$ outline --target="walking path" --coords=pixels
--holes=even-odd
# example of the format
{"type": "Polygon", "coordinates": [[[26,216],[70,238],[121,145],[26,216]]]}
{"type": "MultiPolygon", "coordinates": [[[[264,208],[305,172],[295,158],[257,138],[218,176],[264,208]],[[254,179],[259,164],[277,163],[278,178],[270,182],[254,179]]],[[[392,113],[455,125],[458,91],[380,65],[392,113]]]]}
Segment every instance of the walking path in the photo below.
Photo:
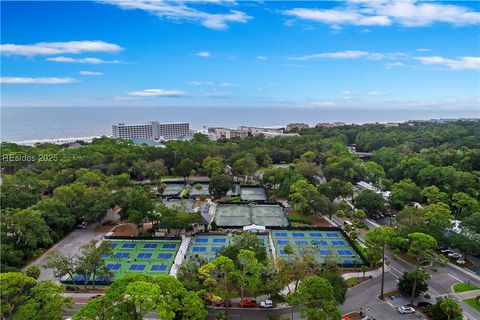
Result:
{"type": "Polygon", "coordinates": [[[480,296],[480,289],[476,290],[472,290],[463,292],[459,292],[455,294],[462,300],[473,298],[480,296]]]}
{"type": "MultiPolygon", "coordinates": [[[[353,272],[351,273],[347,273],[340,275],[346,280],[352,278],[359,278],[364,276],[364,273],[362,272],[353,272]]],[[[374,278],[382,275],[382,271],[381,267],[377,269],[365,272],[365,277],[370,277],[374,278]]],[[[390,266],[387,264],[386,263],[385,269],[385,273],[386,273],[390,270],[390,266]]]]}
{"type": "Polygon", "coordinates": [[[186,255],[190,241],[190,237],[184,237],[180,246],[179,251],[178,251],[173,264],[170,271],[170,275],[174,276],[175,277],[177,276],[178,270],[184,259],[186,255]]]}

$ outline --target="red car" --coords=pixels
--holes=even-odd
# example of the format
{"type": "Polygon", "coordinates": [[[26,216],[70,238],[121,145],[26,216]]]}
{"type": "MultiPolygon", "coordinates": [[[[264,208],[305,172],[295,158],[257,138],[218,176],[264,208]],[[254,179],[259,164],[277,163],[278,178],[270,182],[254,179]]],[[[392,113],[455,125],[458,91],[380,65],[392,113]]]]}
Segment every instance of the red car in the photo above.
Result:
{"type": "Polygon", "coordinates": [[[248,299],[244,299],[240,302],[240,306],[246,308],[252,308],[257,306],[256,300],[254,299],[250,299],[246,298],[248,299]]]}

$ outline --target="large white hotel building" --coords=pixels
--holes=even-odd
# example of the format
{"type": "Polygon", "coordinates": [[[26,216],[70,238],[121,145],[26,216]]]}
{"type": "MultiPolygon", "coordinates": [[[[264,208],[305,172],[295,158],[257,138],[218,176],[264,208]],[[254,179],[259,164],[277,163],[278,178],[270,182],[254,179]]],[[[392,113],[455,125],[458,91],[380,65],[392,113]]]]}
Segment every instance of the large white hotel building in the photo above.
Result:
{"type": "Polygon", "coordinates": [[[127,125],[123,123],[120,123],[116,125],[112,125],[113,138],[131,139],[132,138],[141,138],[151,140],[173,140],[190,134],[189,123],[169,123],[149,122],[151,123],[143,124],[127,125]]]}

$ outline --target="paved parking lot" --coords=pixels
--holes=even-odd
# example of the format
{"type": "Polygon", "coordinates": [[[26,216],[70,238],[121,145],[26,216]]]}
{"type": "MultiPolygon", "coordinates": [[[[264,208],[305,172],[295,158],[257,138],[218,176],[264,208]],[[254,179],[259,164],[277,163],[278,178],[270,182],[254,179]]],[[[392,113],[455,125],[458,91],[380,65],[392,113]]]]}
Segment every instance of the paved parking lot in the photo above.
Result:
{"type": "MultiPolygon", "coordinates": [[[[101,233],[95,232],[95,228],[99,224],[92,224],[85,229],[75,230],[69,234],[63,239],[50,249],[50,250],[54,249],[67,254],[74,255],[79,253],[81,245],[94,239],[98,240],[102,240],[105,233],[101,233]]],[[[43,267],[46,262],[46,252],[31,264],[37,264],[42,268],[41,273],[38,280],[51,280],[55,279],[52,269],[44,269],[43,267]]]]}

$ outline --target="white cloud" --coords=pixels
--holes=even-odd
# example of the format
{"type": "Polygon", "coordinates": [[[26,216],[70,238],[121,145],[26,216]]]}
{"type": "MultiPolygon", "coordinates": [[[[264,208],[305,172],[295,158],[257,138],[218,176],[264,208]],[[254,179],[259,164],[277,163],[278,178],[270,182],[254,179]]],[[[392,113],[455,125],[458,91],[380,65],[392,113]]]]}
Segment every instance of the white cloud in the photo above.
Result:
{"type": "Polygon", "coordinates": [[[100,76],[104,74],[102,72],[90,71],[79,71],[80,76],[81,75],[88,76],[100,76]]]}
{"type": "Polygon", "coordinates": [[[5,84],[62,84],[73,83],[78,82],[78,80],[71,78],[67,77],[63,78],[51,77],[39,77],[35,78],[27,77],[1,77],[0,79],[0,83],[5,84]]]}
{"type": "Polygon", "coordinates": [[[227,82],[226,82],[219,83],[219,86],[224,87],[234,87],[238,86],[238,85],[227,82]]]}
{"type": "Polygon", "coordinates": [[[341,25],[368,26],[388,26],[395,23],[407,27],[412,27],[427,26],[436,23],[446,23],[458,26],[463,25],[473,25],[480,24],[480,12],[477,12],[467,7],[448,4],[432,3],[421,2],[416,0],[350,0],[345,4],[343,3],[331,9],[300,8],[296,8],[284,11],[285,15],[292,16],[298,19],[314,21],[337,27],[341,25]]]}
{"type": "Polygon", "coordinates": [[[405,64],[401,62],[397,61],[398,62],[394,62],[386,63],[385,65],[387,69],[392,69],[392,68],[405,66],[405,64]]]}
{"type": "Polygon", "coordinates": [[[310,60],[321,59],[353,59],[367,57],[371,56],[372,54],[368,52],[362,51],[349,50],[345,51],[335,52],[323,53],[319,53],[301,56],[287,58],[290,60],[306,61],[310,60]]]}
{"type": "Polygon", "coordinates": [[[72,63],[93,64],[117,64],[122,62],[118,60],[106,60],[95,58],[88,57],[86,58],[74,58],[68,57],[61,56],[57,57],[47,58],[46,60],[50,61],[66,63],[72,63]]]}
{"type": "Polygon", "coordinates": [[[312,101],[308,103],[308,106],[313,107],[332,107],[336,105],[336,103],[335,101],[327,100],[320,100],[316,101],[312,101]]]}
{"type": "Polygon", "coordinates": [[[207,82],[195,81],[191,81],[187,83],[190,86],[213,86],[216,84],[213,82],[207,82]]]}
{"type": "Polygon", "coordinates": [[[268,60],[268,57],[260,55],[255,57],[257,58],[255,59],[262,60],[268,60]]]}
{"type": "Polygon", "coordinates": [[[228,28],[228,24],[234,22],[241,23],[245,23],[252,18],[252,17],[241,11],[235,10],[230,10],[225,13],[211,13],[197,9],[182,2],[152,1],[136,0],[114,1],[111,0],[102,2],[114,5],[126,10],[133,10],[135,9],[145,11],[156,16],[177,22],[191,22],[198,23],[208,28],[216,30],[223,30],[228,28]]]}
{"type": "Polygon", "coordinates": [[[22,45],[16,44],[1,44],[0,47],[1,53],[7,55],[21,55],[25,56],[46,55],[67,54],[65,53],[77,54],[87,52],[103,52],[114,53],[124,50],[119,45],[102,41],[70,41],[68,42],[41,42],[33,44],[22,45]]]}
{"type": "Polygon", "coordinates": [[[427,52],[431,50],[427,48],[426,48],[417,48],[416,51],[423,52],[427,52]]]}
{"type": "Polygon", "coordinates": [[[235,87],[239,85],[237,85],[232,83],[226,82],[217,83],[209,81],[204,82],[200,81],[191,81],[187,83],[190,86],[198,86],[196,87],[203,86],[209,86],[228,87],[235,87]]]}
{"type": "Polygon", "coordinates": [[[195,54],[196,55],[200,57],[205,57],[203,58],[211,57],[211,53],[208,51],[201,51],[195,54]]]}
{"type": "Polygon", "coordinates": [[[387,92],[377,91],[369,91],[368,94],[370,96],[385,96],[389,94],[387,92]]]}
{"type": "Polygon", "coordinates": [[[429,65],[440,65],[448,68],[454,70],[480,70],[480,57],[463,57],[456,59],[450,59],[438,56],[425,56],[423,57],[416,57],[415,59],[419,60],[422,64],[429,65]]]}
{"type": "Polygon", "coordinates": [[[138,91],[128,92],[128,95],[132,96],[147,97],[155,97],[153,96],[162,97],[178,97],[183,96],[186,94],[184,91],[173,89],[144,89],[146,90],[138,91]]]}

